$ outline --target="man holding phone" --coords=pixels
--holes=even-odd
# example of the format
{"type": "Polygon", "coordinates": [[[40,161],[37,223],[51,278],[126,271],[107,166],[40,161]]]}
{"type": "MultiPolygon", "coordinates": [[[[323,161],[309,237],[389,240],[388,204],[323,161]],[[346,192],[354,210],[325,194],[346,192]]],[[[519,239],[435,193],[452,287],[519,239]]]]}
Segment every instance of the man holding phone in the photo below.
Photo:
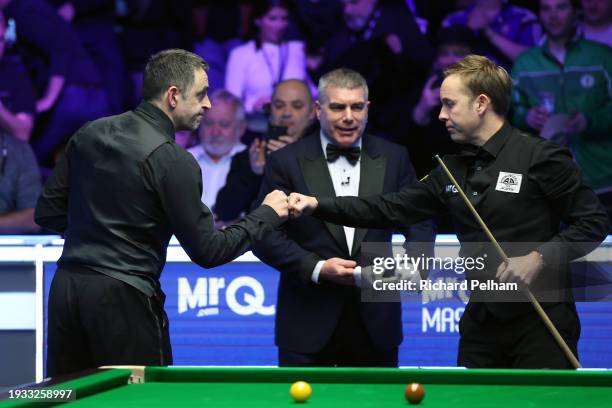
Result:
{"type": "Polygon", "coordinates": [[[275,88],[270,107],[270,121],[268,130],[261,139],[257,138],[253,141],[249,149],[238,153],[233,157],[225,186],[218,192],[215,208],[220,221],[228,222],[240,218],[241,214],[247,212],[259,191],[264,167],[266,163],[266,154],[279,149],[298,140],[303,136],[310,133],[317,133],[313,123],[314,115],[314,105],[309,87],[303,80],[282,80],[275,88]]]}

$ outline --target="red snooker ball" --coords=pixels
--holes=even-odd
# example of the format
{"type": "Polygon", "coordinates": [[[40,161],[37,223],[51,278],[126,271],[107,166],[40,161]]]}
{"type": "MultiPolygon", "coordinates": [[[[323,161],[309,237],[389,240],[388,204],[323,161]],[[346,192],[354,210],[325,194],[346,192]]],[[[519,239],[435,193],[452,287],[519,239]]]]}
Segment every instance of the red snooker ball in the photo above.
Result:
{"type": "Polygon", "coordinates": [[[420,403],[423,399],[425,394],[424,393],[424,388],[421,384],[417,383],[411,383],[406,386],[404,394],[407,400],[412,404],[416,404],[420,403]]]}

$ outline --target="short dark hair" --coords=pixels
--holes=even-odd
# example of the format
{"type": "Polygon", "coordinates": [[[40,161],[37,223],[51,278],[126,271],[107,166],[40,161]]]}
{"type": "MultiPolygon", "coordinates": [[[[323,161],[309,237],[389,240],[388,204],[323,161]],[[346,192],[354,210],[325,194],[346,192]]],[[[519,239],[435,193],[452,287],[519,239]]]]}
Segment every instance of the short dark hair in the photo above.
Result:
{"type": "Polygon", "coordinates": [[[487,95],[491,100],[494,111],[501,116],[505,116],[509,110],[512,86],[512,81],[509,75],[505,69],[484,56],[476,55],[468,55],[463,59],[443,70],[444,78],[454,74],[458,75],[463,79],[467,89],[471,92],[474,97],[481,94],[487,95]]]}
{"type": "Polygon", "coordinates": [[[159,52],[151,56],[145,68],[144,73],[142,92],[142,96],[145,101],[151,101],[159,98],[170,86],[175,86],[183,93],[188,92],[194,81],[194,72],[198,69],[208,70],[208,64],[199,56],[191,52],[181,49],[168,49],[159,52]]]}

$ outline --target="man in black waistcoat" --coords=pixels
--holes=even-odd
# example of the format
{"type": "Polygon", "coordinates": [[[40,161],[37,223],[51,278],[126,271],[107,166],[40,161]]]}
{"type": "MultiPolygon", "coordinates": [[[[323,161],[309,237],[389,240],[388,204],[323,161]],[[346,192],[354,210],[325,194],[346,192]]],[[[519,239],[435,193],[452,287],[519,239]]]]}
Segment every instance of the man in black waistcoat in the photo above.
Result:
{"type": "Polygon", "coordinates": [[[45,187],[36,207],[35,220],[41,226],[65,234],[65,244],[49,293],[47,375],[55,376],[102,365],[172,365],[167,314],[163,307],[165,297],[160,287],[159,278],[166,259],[166,250],[173,233],[194,262],[207,268],[226,263],[249,249],[252,242],[280,224],[287,214],[286,194],[276,191],[267,196],[262,205],[238,223],[220,231],[214,230],[212,213],[201,201],[202,183],[200,169],[193,156],[175,143],[174,136],[176,130],[193,130],[198,127],[204,111],[212,107],[208,98],[207,65],[198,55],[179,49],[161,51],[150,58],[144,73],[143,101],[134,111],[93,121],[84,126],[70,139],[65,153],[45,187]]]}

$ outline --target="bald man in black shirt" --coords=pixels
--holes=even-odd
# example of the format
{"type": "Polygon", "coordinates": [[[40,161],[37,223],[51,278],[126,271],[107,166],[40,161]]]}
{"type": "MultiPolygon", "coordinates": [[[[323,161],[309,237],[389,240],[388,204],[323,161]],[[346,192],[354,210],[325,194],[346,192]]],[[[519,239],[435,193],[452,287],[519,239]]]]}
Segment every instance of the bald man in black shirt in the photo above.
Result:
{"type": "Polygon", "coordinates": [[[65,234],[66,240],[49,295],[47,375],[55,376],[103,365],[170,365],[172,361],[167,317],[163,309],[164,297],[158,280],[166,261],[166,249],[172,234],[176,236],[191,259],[206,269],[225,263],[246,251],[253,240],[261,238],[265,232],[279,225],[287,215],[287,196],[279,191],[271,192],[260,206],[238,223],[220,231],[214,230],[212,213],[201,203],[202,183],[200,169],[194,157],[174,142],[175,130],[192,130],[198,127],[204,110],[209,109],[207,65],[199,56],[183,50],[166,50],[152,56],[145,70],[142,103],[133,111],[116,116],[100,119],[85,125],[70,139],[66,151],[46,185],[36,208],[35,219],[41,226],[65,234]]]}

